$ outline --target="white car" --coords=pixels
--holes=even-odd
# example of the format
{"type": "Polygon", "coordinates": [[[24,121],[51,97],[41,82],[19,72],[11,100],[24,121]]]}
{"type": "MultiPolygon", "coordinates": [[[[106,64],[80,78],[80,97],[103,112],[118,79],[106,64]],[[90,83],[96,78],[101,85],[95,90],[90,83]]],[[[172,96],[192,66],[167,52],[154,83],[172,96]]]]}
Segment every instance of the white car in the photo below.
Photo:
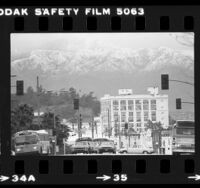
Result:
{"type": "Polygon", "coordinates": [[[147,146],[138,145],[134,145],[134,146],[126,148],[121,148],[119,151],[119,153],[123,153],[134,154],[150,154],[154,153],[153,147],[147,146]]]}

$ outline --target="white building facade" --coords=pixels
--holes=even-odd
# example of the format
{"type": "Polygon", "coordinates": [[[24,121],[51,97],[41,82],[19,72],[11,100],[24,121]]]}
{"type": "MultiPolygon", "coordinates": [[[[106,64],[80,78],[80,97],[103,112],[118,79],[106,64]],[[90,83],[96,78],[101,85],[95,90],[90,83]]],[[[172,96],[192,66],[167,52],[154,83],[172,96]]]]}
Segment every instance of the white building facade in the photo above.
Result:
{"type": "Polygon", "coordinates": [[[156,93],[143,95],[134,95],[129,88],[127,94],[125,91],[119,90],[119,96],[114,96],[106,95],[100,99],[101,103],[101,116],[102,132],[104,136],[115,137],[117,131],[121,130],[122,132],[125,131],[125,127],[128,123],[128,129],[132,128],[136,133],[140,133],[145,131],[145,126],[150,119],[153,122],[159,122],[162,124],[163,128],[168,127],[169,123],[168,97],[168,95],[160,95],[156,93]]]}

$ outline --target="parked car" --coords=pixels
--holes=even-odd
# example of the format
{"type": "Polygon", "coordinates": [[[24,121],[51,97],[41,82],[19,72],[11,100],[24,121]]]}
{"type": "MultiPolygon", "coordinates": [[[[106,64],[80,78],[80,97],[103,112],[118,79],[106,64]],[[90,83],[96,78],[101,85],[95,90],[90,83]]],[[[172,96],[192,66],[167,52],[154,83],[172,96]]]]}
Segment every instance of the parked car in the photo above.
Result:
{"type": "Polygon", "coordinates": [[[83,153],[88,153],[86,154],[91,153],[90,145],[88,141],[78,141],[77,143],[76,141],[74,145],[72,145],[71,150],[72,154],[83,153]]]}
{"type": "Polygon", "coordinates": [[[92,140],[95,142],[98,142],[100,145],[101,142],[105,142],[110,140],[106,138],[97,138],[92,140]]]}
{"type": "Polygon", "coordinates": [[[103,141],[105,142],[101,142],[98,149],[99,149],[99,153],[101,153],[99,154],[107,152],[112,153],[116,153],[116,149],[115,145],[113,141],[103,141]]]}
{"type": "Polygon", "coordinates": [[[123,153],[134,154],[152,154],[154,152],[153,147],[148,146],[147,148],[147,146],[139,145],[134,145],[134,146],[126,148],[121,148],[119,151],[119,153],[123,153]]]}
{"type": "Polygon", "coordinates": [[[99,143],[97,142],[92,141],[88,141],[90,148],[90,153],[95,153],[95,154],[99,153],[99,143]]]}
{"type": "Polygon", "coordinates": [[[93,139],[89,137],[84,137],[76,139],[76,142],[85,141],[93,141],[93,139]]]}
{"type": "Polygon", "coordinates": [[[76,139],[75,143],[76,141],[76,143],[81,142],[87,142],[88,148],[88,152],[86,153],[98,153],[97,145],[94,141],[93,143],[93,139],[89,137],[84,137],[76,139]]]}

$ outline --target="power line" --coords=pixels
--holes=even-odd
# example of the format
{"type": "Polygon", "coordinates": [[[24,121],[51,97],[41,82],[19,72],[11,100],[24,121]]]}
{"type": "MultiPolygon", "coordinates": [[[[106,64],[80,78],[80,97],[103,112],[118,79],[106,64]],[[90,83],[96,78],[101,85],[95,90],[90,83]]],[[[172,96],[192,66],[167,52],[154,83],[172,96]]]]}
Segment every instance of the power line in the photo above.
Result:
{"type": "Polygon", "coordinates": [[[172,79],[168,80],[171,81],[183,83],[194,86],[194,83],[187,82],[178,80],[170,80],[172,79]]]}

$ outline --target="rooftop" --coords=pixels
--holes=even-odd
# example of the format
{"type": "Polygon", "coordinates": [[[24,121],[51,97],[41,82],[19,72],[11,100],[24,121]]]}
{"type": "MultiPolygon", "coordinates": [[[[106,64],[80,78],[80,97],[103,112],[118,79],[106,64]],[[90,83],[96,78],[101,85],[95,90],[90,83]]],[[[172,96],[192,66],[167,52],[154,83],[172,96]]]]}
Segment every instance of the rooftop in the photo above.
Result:
{"type": "Polygon", "coordinates": [[[148,99],[163,98],[168,98],[168,95],[158,95],[142,94],[133,94],[131,95],[116,95],[118,96],[104,95],[101,99],[101,100],[112,99],[148,99]]]}
{"type": "Polygon", "coordinates": [[[118,95],[114,96],[108,95],[110,94],[105,94],[101,99],[101,100],[112,99],[126,99],[128,98],[133,99],[137,98],[136,99],[153,98],[168,98],[168,95],[163,95],[159,94],[158,87],[148,87],[147,90],[148,94],[133,94],[133,90],[131,89],[119,89],[118,91],[118,95]]]}

